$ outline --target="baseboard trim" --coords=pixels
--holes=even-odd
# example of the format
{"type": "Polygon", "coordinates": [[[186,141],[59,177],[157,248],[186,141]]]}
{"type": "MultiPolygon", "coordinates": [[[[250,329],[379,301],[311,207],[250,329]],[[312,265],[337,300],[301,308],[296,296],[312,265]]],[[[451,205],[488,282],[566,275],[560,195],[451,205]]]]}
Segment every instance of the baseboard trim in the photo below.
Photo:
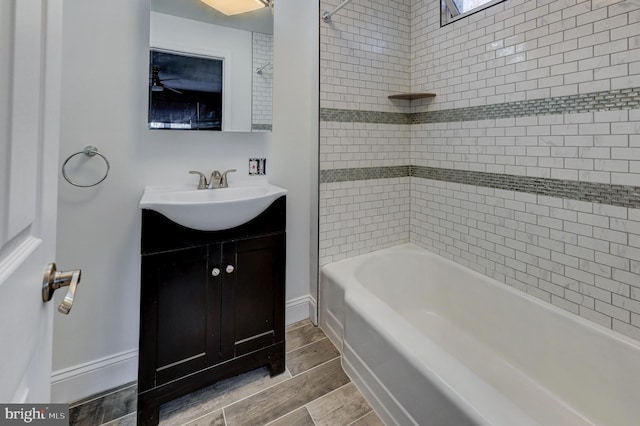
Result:
{"type": "MultiPolygon", "coordinates": [[[[137,380],[138,358],[138,352],[137,348],[108,356],[92,361],[52,372],[52,382],[51,397],[53,403],[71,403],[137,380]]],[[[313,321],[316,316],[316,300],[309,295],[287,300],[285,310],[285,321],[287,325],[309,318],[313,321]]]]}
{"type": "Polygon", "coordinates": [[[138,358],[138,348],[122,352],[85,363],[55,371],[52,375],[52,402],[59,403],[70,403],[133,381],[137,380],[138,358]]]}
{"type": "Polygon", "coordinates": [[[315,298],[311,296],[309,296],[309,317],[311,321],[312,321],[314,325],[318,325],[318,309],[317,302],[315,298]]]}
{"type": "Polygon", "coordinates": [[[310,314],[312,310],[312,306],[315,302],[310,295],[307,295],[292,299],[286,302],[285,315],[285,323],[287,326],[297,322],[305,319],[310,318],[310,314]]]}

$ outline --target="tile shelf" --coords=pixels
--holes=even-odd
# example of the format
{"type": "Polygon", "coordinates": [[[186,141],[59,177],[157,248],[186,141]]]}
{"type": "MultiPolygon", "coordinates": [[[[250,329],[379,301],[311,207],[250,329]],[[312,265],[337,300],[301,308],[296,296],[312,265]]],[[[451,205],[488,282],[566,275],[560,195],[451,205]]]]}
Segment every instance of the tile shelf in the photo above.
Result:
{"type": "Polygon", "coordinates": [[[436,94],[434,93],[405,93],[401,94],[389,95],[388,98],[390,99],[413,100],[425,98],[431,98],[436,96],[436,94]]]}

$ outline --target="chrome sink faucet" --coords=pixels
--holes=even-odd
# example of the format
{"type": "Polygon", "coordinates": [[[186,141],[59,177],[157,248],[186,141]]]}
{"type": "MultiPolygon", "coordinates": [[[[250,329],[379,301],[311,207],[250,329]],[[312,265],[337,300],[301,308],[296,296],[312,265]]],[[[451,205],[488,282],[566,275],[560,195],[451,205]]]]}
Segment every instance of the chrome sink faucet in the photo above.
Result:
{"type": "Polygon", "coordinates": [[[197,171],[189,171],[190,174],[195,174],[199,175],[199,180],[197,188],[198,190],[205,189],[228,188],[228,183],[227,174],[232,172],[236,172],[236,169],[231,169],[221,173],[217,170],[213,170],[208,181],[205,174],[201,172],[197,171]]]}
{"type": "Polygon", "coordinates": [[[228,181],[227,174],[232,172],[236,172],[236,169],[231,169],[221,173],[216,170],[213,171],[210,178],[210,188],[214,189],[217,188],[228,188],[228,181]]]}

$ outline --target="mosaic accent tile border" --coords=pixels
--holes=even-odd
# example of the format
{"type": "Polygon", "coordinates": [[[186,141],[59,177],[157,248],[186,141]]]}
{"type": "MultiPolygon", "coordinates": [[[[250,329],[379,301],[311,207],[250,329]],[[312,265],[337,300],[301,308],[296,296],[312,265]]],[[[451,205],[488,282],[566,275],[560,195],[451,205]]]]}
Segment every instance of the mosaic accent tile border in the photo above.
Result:
{"type": "Polygon", "coordinates": [[[607,184],[525,176],[438,168],[415,166],[411,166],[411,176],[428,179],[514,191],[582,201],[634,208],[640,207],[640,187],[634,186],[607,184]]]}
{"type": "Polygon", "coordinates": [[[385,167],[374,167],[354,168],[338,169],[320,170],[320,183],[326,183],[352,181],[389,178],[406,177],[410,176],[410,170],[411,166],[389,166],[385,167]]]}
{"type": "Polygon", "coordinates": [[[253,125],[252,123],[252,130],[273,131],[272,130],[272,125],[270,124],[258,124],[254,123],[253,125]]]}
{"type": "Polygon", "coordinates": [[[320,183],[324,183],[411,176],[427,179],[528,193],[560,198],[632,208],[640,208],[640,187],[636,186],[606,184],[524,176],[451,169],[417,166],[377,167],[325,170],[320,171],[320,183]]]}
{"type": "Polygon", "coordinates": [[[320,108],[320,121],[329,122],[348,122],[367,123],[390,124],[412,124],[410,116],[412,114],[404,113],[383,112],[340,109],[320,108]]]}
{"type": "Polygon", "coordinates": [[[610,111],[640,108],[640,87],[582,94],[504,103],[417,113],[393,113],[320,108],[320,121],[377,123],[390,124],[414,124],[465,121],[546,115],[600,111],[610,111]]]}

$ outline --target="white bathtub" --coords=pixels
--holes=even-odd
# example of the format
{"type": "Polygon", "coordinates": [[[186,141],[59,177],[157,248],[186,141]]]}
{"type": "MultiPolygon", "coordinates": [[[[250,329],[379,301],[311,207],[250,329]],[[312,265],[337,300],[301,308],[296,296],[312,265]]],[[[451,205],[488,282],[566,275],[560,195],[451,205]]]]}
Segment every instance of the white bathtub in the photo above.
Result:
{"type": "Polygon", "coordinates": [[[407,244],[326,265],[322,268],[321,299],[321,327],[342,351],[344,368],[388,425],[499,425],[512,426],[535,425],[640,425],[640,343],[515,290],[501,283],[413,245],[407,244]]]}

